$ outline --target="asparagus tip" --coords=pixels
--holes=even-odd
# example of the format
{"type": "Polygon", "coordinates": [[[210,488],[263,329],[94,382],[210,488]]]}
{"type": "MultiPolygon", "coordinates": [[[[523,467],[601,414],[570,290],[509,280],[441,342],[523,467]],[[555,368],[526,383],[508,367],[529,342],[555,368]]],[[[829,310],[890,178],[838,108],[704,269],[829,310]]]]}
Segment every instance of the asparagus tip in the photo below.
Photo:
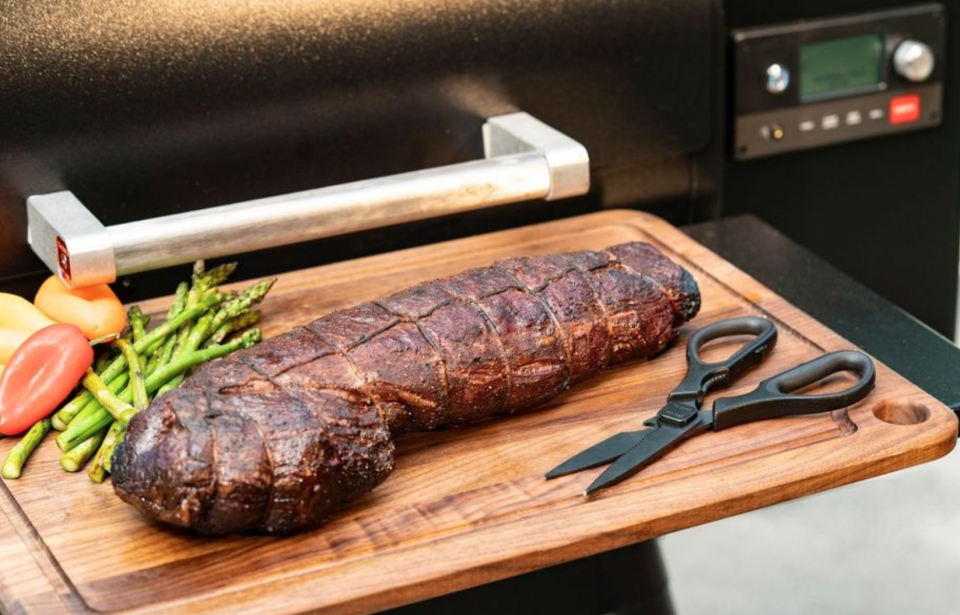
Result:
{"type": "Polygon", "coordinates": [[[278,281],[278,277],[272,277],[260,281],[251,288],[251,292],[255,294],[258,298],[258,301],[262,299],[271,289],[274,284],[278,281]]]}
{"type": "Polygon", "coordinates": [[[261,332],[259,328],[251,328],[243,333],[241,340],[241,347],[245,349],[253,346],[261,340],[261,332]]]}
{"type": "Polygon", "coordinates": [[[205,271],[205,263],[202,259],[194,262],[192,270],[192,275],[194,282],[200,278],[204,275],[205,271]]]}

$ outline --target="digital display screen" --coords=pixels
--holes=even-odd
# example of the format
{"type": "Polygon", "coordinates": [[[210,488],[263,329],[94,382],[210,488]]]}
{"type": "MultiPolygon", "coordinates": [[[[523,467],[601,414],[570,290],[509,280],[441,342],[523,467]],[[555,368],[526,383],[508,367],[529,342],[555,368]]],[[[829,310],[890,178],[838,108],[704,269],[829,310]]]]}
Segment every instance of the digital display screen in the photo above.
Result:
{"type": "Polygon", "coordinates": [[[812,43],[801,46],[800,53],[800,97],[802,101],[824,98],[853,91],[868,89],[877,86],[881,83],[881,70],[883,55],[883,40],[881,35],[872,34],[812,43]]]}

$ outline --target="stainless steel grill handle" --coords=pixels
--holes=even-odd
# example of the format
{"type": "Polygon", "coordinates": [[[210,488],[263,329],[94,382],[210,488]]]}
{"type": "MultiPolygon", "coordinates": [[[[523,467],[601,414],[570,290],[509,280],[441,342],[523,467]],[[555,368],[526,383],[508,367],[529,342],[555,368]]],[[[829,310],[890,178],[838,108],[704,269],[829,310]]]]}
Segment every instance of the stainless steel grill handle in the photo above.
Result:
{"type": "Polygon", "coordinates": [[[523,112],[490,117],[483,126],[485,159],[160,217],[105,227],[69,190],[27,198],[28,240],[36,255],[70,287],[113,282],[117,276],[166,267],[196,260],[280,246],[378,227],[539,198],[553,200],[585,194],[590,185],[588,152],[581,144],[523,112]]]}

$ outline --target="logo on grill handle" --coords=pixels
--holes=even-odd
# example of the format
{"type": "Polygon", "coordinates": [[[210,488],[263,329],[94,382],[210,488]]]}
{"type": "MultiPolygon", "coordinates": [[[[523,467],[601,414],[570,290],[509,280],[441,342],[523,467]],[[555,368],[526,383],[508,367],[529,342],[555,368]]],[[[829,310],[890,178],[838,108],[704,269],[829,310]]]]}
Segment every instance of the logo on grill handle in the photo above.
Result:
{"type": "Polygon", "coordinates": [[[66,245],[63,239],[59,236],[57,236],[55,242],[57,250],[57,262],[61,277],[67,281],[71,280],[70,256],[66,245]]]}

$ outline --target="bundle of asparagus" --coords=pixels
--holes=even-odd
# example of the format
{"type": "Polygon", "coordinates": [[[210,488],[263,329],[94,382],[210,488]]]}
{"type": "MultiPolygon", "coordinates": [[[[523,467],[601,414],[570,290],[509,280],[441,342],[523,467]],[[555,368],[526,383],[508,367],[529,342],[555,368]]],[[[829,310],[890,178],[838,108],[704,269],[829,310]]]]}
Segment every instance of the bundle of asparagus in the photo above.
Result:
{"type": "Polygon", "coordinates": [[[123,438],[130,419],[135,413],[146,408],[153,398],[178,387],[190,370],[203,363],[256,344],[261,338],[260,330],[253,326],[259,321],[260,313],[251,309],[268,294],[276,279],[263,280],[239,292],[220,292],[219,287],[235,269],[236,263],[225,264],[206,270],[201,260],[194,265],[191,285],[184,282],[179,285],[165,321],[154,329],[147,331],[150,318],[136,305],[128,311],[129,326],[122,336],[107,346],[93,368],[86,372],[80,393],[50,417],[37,421],[10,452],[2,467],[2,475],[7,479],[19,477],[26,460],[51,428],[61,432],[56,439],[56,444],[64,453],[60,460],[61,467],[70,472],[78,472],[92,459],[88,472],[91,480],[100,484],[109,472],[113,452],[123,438]]]}

